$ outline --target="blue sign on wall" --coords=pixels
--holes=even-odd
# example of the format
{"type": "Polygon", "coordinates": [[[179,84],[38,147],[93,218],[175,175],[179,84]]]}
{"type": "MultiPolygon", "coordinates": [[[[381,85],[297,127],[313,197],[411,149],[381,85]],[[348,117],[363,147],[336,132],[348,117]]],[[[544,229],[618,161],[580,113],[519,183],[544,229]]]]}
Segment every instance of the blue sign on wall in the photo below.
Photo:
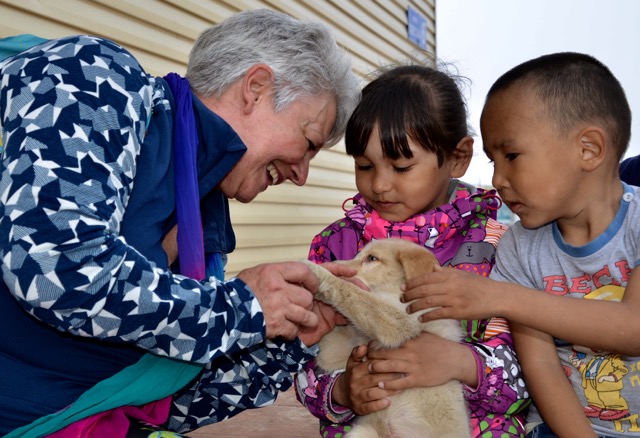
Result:
{"type": "Polygon", "coordinates": [[[420,47],[425,50],[427,49],[427,19],[419,13],[416,9],[409,5],[407,10],[408,18],[408,38],[420,47]]]}

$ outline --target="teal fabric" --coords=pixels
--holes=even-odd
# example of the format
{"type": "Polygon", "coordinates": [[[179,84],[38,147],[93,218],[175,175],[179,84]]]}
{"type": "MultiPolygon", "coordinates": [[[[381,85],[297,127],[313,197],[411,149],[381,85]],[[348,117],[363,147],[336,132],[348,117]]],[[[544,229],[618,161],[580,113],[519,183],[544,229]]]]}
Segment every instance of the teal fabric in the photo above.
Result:
{"type": "Polygon", "coordinates": [[[24,51],[48,40],[29,34],[24,34],[22,35],[13,36],[0,39],[0,61],[24,51]]]}
{"type": "Polygon", "coordinates": [[[50,434],[86,417],[126,405],[137,406],[143,405],[151,401],[159,400],[173,394],[184,387],[196,377],[202,369],[202,365],[198,365],[157,356],[147,353],[140,361],[110,378],[100,382],[83,394],[77,401],[67,408],[61,411],[41,418],[8,434],[3,438],[38,438],[50,434]]]}

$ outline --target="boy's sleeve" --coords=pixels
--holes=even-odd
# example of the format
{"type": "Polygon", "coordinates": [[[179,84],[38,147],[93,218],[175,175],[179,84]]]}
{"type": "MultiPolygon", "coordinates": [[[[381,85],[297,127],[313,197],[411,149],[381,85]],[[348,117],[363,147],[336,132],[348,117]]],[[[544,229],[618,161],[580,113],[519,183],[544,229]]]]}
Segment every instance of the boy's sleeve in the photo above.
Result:
{"type": "Polygon", "coordinates": [[[531,288],[538,289],[533,281],[531,272],[529,272],[529,264],[523,264],[520,260],[529,260],[529,256],[526,252],[526,247],[521,247],[517,242],[529,240],[531,237],[522,236],[528,231],[518,222],[509,227],[500,240],[499,244],[496,251],[496,262],[491,272],[489,277],[494,280],[519,284],[531,288]]]}

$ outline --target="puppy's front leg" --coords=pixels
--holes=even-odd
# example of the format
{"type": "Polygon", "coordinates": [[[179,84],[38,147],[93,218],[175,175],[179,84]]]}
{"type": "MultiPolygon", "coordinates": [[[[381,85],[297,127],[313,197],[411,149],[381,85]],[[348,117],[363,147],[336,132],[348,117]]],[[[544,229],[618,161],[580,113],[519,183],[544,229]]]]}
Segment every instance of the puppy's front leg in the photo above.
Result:
{"type": "Polygon", "coordinates": [[[320,280],[320,286],[314,298],[331,305],[350,320],[352,324],[370,338],[378,341],[381,347],[390,348],[398,347],[408,340],[418,335],[421,331],[421,326],[417,319],[408,315],[401,303],[392,303],[362,289],[351,283],[333,275],[323,267],[307,261],[308,266],[320,280]]]}

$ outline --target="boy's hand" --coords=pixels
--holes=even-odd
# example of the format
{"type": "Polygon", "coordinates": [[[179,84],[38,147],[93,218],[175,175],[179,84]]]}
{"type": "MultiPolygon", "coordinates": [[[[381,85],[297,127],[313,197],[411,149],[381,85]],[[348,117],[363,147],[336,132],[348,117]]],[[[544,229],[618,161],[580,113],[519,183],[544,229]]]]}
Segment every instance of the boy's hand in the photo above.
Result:
{"type": "Polygon", "coordinates": [[[495,316],[501,316],[499,303],[499,282],[471,273],[452,268],[436,267],[436,271],[407,280],[404,289],[403,302],[412,302],[407,308],[408,313],[413,313],[436,307],[436,309],[421,316],[420,321],[425,322],[440,319],[488,319],[495,316]]]}

